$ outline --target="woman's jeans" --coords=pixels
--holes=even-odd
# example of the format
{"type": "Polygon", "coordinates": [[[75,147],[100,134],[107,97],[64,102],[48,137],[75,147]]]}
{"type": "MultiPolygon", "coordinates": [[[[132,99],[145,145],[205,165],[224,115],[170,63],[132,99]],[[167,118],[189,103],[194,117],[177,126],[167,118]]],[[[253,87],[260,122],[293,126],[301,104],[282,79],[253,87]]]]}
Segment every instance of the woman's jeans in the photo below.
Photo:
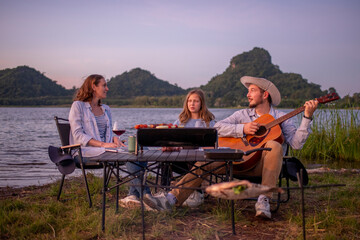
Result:
{"type": "MultiPolygon", "coordinates": [[[[128,195],[134,195],[139,198],[140,198],[141,188],[141,178],[142,178],[144,173],[143,168],[147,166],[147,162],[136,162],[134,163],[130,162],[126,162],[126,167],[129,172],[133,174],[134,172],[135,174],[133,175],[139,176],[130,181],[131,185],[137,185],[135,186],[130,186],[129,192],[128,195]]],[[[144,189],[143,194],[151,194],[150,188],[146,186],[144,186],[143,191],[144,189]]]]}
{"type": "MultiPolygon", "coordinates": [[[[74,160],[76,164],[76,166],[80,167],[80,159],[79,155],[76,155],[74,158],[74,160]]],[[[84,164],[88,162],[89,162],[88,158],[82,157],[82,163],[84,164]]]]}

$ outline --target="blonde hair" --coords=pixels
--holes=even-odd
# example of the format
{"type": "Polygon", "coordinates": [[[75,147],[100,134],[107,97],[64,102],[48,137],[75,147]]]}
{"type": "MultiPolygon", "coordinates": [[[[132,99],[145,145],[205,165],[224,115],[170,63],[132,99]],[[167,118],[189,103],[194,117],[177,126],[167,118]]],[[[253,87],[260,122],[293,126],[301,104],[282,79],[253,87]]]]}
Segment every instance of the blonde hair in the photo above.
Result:
{"type": "MultiPolygon", "coordinates": [[[[92,74],[87,77],[82,85],[75,94],[74,101],[78,101],[89,102],[93,99],[93,85],[95,85],[97,86],[102,79],[106,79],[101,75],[95,74],[92,74]]],[[[99,100],[98,103],[99,107],[101,104],[101,100],[99,100]]]]}
{"type": "Polygon", "coordinates": [[[183,109],[179,116],[179,121],[182,123],[187,123],[191,118],[191,113],[189,109],[188,108],[188,104],[187,104],[189,97],[193,94],[195,94],[199,96],[201,102],[201,106],[199,112],[199,116],[206,124],[208,128],[209,126],[210,121],[215,119],[215,117],[208,109],[205,102],[205,96],[204,92],[200,89],[194,89],[189,92],[186,97],[183,105],[183,109]]]}

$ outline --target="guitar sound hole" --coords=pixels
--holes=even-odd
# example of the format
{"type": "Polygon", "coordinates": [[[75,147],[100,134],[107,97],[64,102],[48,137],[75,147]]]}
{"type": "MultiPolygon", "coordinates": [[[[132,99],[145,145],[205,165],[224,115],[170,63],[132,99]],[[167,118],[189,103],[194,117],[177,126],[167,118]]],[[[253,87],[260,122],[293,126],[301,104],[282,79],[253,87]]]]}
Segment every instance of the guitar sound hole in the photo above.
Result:
{"type": "Polygon", "coordinates": [[[260,136],[265,134],[267,130],[265,126],[260,126],[260,127],[256,133],[255,134],[256,136],[260,136]]]}

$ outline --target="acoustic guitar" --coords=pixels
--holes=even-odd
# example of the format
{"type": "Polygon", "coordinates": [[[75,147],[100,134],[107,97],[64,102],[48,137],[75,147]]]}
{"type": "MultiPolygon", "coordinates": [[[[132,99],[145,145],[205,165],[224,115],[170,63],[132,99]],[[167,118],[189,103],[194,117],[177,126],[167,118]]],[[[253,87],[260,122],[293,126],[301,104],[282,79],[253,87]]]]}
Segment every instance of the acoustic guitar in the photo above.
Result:
{"type": "MultiPolygon", "coordinates": [[[[232,149],[239,149],[243,151],[248,151],[257,148],[263,147],[268,141],[273,140],[279,142],[281,145],[284,141],[281,129],[280,124],[290,118],[304,111],[306,106],[303,106],[275,120],[271,114],[265,114],[261,116],[254,121],[260,124],[258,131],[253,135],[245,135],[247,136],[242,138],[224,137],[220,137],[218,140],[218,147],[229,147],[232,149]]],[[[239,164],[241,169],[246,170],[250,169],[255,166],[260,159],[262,151],[257,151],[247,156],[243,156],[243,161],[239,162],[235,162],[232,164],[239,164]]],[[[337,100],[340,98],[336,93],[330,93],[325,96],[314,99],[322,104],[337,100]]]]}

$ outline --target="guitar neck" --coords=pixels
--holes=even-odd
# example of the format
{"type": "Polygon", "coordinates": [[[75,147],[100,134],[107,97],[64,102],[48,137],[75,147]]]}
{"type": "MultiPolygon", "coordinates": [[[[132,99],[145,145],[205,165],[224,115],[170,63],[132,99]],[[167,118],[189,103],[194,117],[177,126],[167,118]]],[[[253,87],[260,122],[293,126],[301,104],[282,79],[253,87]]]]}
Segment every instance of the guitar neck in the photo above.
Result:
{"type": "Polygon", "coordinates": [[[276,125],[280,124],[290,118],[304,111],[305,110],[305,106],[303,106],[291,112],[265,125],[266,129],[269,129],[275,126],[276,125]]]}

